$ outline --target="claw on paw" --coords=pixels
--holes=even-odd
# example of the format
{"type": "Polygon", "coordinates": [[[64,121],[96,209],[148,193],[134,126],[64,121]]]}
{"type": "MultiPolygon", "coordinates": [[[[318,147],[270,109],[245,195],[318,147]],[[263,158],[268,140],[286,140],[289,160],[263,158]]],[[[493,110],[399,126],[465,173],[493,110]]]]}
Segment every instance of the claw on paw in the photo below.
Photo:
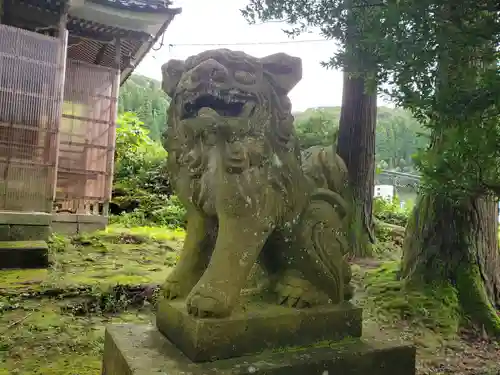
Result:
{"type": "Polygon", "coordinates": [[[286,275],[276,286],[275,290],[278,296],[278,304],[290,307],[301,308],[305,308],[324,303],[328,300],[327,296],[323,293],[318,291],[307,281],[299,277],[290,275],[286,275]]]}
{"type": "Polygon", "coordinates": [[[180,297],[181,293],[179,283],[170,281],[166,281],[161,287],[162,295],[165,299],[172,300],[177,298],[180,297]]]}
{"type": "Polygon", "coordinates": [[[188,297],[186,302],[187,306],[187,310],[190,315],[201,318],[221,318],[229,316],[231,312],[231,309],[223,295],[218,293],[210,293],[210,288],[195,288],[188,297]]]}
{"type": "Polygon", "coordinates": [[[167,279],[164,283],[161,288],[162,295],[165,299],[170,300],[178,299],[186,297],[189,293],[196,283],[195,279],[184,277],[182,283],[178,277],[173,277],[167,279]]]}

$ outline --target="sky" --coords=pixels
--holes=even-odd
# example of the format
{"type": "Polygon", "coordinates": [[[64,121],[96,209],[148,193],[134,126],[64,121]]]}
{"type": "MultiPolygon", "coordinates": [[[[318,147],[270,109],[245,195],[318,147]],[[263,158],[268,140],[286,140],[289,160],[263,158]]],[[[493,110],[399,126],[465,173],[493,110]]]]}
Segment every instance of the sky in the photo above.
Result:
{"type": "MultiPolygon", "coordinates": [[[[305,34],[293,39],[299,41],[311,41],[295,43],[282,31],[288,27],[283,23],[274,22],[250,26],[241,14],[239,10],[248,4],[248,0],[176,0],[173,6],[182,8],[182,13],[175,17],[164,36],[164,45],[157,51],[151,51],[138,66],[135,72],[161,81],[161,66],[171,59],[184,59],[208,49],[225,48],[243,51],[258,58],[280,52],[302,58],[303,78],[289,94],[294,111],[303,111],[309,108],[324,106],[340,106],[342,95],[342,72],[324,68],[319,63],[329,59],[337,48],[334,41],[325,40],[317,33],[305,34]]],[[[154,48],[161,47],[159,43],[154,48]]]]}

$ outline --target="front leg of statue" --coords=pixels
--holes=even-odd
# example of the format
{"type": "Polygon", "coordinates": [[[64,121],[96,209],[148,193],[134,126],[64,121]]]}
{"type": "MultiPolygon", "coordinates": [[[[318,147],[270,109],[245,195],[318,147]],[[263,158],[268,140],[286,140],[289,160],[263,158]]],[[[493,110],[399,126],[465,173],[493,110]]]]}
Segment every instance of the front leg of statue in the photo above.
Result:
{"type": "Polygon", "coordinates": [[[188,296],[187,305],[189,313],[199,317],[225,317],[230,315],[238,301],[242,289],[245,285],[251,270],[273,228],[250,216],[246,218],[236,217],[220,217],[219,222],[219,230],[214,250],[207,270],[188,296]]]}
{"type": "Polygon", "coordinates": [[[175,267],[161,288],[164,298],[169,299],[173,299],[186,297],[199,280],[208,265],[213,248],[214,240],[211,232],[216,230],[212,222],[195,209],[191,209],[188,213],[187,218],[187,232],[183,248],[178,261],[175,267]]]}

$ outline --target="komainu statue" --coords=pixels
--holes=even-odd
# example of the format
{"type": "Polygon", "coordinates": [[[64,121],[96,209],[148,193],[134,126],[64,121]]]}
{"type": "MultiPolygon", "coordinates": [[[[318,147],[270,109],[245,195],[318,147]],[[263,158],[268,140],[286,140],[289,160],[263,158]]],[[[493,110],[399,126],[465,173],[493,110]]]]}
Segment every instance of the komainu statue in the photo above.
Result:
{"type": "Polygon", "coordinates": [[[162,297],[168,299],[185,298],[189,314],[199,317],[224,317],[230,315],[254,265],[257,261],[269,276],[269,288],[276,293],[277,303],[299,308],[328,303],[339,303],[352,297],[350,268],[344,257],[348,247],[346,229],[349,220],[350,202],[347,191],[347,171],[344,163],[331,147],[312,147],[301,154],[295,132],[288,93],[302,79],[301,59],[280,53],[261,58],[225,49],[204,51],[183,61],[171,60],[162,67],[163,89],[172,99],[168,115],[168,128],[164,136],[164,145],[168,153],[168,169],[175,191],[187,210],[187,235],[178,263],[162,287],[162,297]]]}

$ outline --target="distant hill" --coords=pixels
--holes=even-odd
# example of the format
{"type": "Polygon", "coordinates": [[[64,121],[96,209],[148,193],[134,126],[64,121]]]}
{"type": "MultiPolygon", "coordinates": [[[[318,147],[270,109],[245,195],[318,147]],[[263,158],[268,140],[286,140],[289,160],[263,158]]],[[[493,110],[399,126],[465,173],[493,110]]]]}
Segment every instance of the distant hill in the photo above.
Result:
{"type": "Polygon", "coordinates": [[[155,140],[159,140],[162,132],[166,126],[166,113],[170,100],[161,88],[161,82],[141,75],[132,75],[120,89],[119,104],[119,113],[128,112],[134,112],[150,131],[150,137],[155,140]]]}

